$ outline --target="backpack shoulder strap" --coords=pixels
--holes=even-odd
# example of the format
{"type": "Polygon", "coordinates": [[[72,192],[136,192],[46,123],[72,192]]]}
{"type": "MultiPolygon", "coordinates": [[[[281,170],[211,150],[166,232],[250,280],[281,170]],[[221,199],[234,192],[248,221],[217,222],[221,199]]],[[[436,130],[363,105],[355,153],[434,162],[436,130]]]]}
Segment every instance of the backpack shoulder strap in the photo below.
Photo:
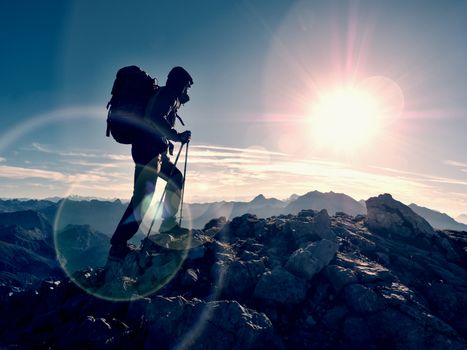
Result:
{"type": "Polygon", "coordinates": [[[151,112],[152,111],[160,93],[161,89],[159,88],[158,87],[150,98],[146,106],[146,107],[143,120],[144,119],[146,120],[150,120],[150,116],[151,112]]]}

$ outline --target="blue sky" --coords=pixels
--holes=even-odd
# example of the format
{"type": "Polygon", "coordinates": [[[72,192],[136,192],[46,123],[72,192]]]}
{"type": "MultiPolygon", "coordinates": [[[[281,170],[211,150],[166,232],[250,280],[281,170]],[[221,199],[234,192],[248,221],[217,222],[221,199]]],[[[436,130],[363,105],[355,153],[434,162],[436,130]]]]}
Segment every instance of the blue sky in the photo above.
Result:
{"type": "Polygon", "coordinates": [[[175,65],[182,65],[193,74],[195,83],[190,91],[191,101],[179,111],[194,135],[187,179],[187,198],[192,201],[250,199],[258,193],[281,198],[314,190],[344,192],[360,200],[387,191],[406,203],[413,202],[455,215],[467,211],[467,164],[465,132],[467,128],[467,41],[467,3],[460,1],[204,1],[84,1],[4,1],[0,3],[0,39],[2,47],[0,70],[0,197],[44,197],[71,194],[89,196],[129,198],[131,191],[132,164],[128,146],[120,145],[105,137],[105,107],[116,71],[124,65],[137,64],[164,83],[167,72],[175,65]],[[356,113],[331,125],[334,130],[321,129],[312,111],[322,96],[329,96],[333,108],[342,102],[332,97],[341,86],[370,87],[385,111],[380,123],[371,131],[356,113]],[[355,142],[359,137],[366,140],[358,148],[355,142]]]}

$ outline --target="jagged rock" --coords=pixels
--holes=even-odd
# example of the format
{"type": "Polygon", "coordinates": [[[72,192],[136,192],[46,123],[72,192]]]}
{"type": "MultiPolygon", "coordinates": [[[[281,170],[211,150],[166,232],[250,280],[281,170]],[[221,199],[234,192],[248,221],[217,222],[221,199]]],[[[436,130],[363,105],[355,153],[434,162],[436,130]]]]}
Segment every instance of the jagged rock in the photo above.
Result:
{"type": "Polygon", "coordinates": [[[386,265],[389,265],[390,263],[390,259],[388,254],[380,252],[376,252],[376,254],[377,262],[382,263],[386,265]]]}
{"type": "Polygon", "coordinates": [[[345,299],[348,306],[356,312],[360,314],[372,313],[384,308],[384,303],[379,298],[377,294],[371,289],[360,284],[352,284],[345,287],[344,291],[345,295],[345,299]]]}
{"type": "Polygon", "coordinates": [[[371,283],[381,281],[390,281],[394,279],[394,277],[389,270],[380,265],[376,263],[370,263],[362,265],[356,265],[355,267],[356,273],[360,281],[364,283],[371,283]]]}
{"type": "Polygon", "coordinates": [[[198,275],[196,271],[194,269],[190,268],[185,271],[182,277],[181,282],[182,287],[188,288],[193,286],[198,280],[198,275]]]}
{"type": "Polygon", "coordinates": [[[307,221],[299,220],[290,220],[285,223],[285,233],[292,235],[292,236],[297,246],[301,246],[305,245],[311,241],[314,241],[322,239],[335,240],[335,235],[330,226],[331,222],[328,214],[326,210],[322,210],[310,217],[306,216],[307,221]]]}
{"type": "Polygon", "coordinates": [[[268,302],[269,301],[281,303],[285,303],[296,304],[304,301],[306,294],[306,282],[302,279],[298,278],[290,273],[286,270],[280,267],[263,274],[255,288],[254,295],[257,299],[268,302]]]}
{"type": "Polygon", "coordinates": [[[245,308],[235,301],[215,301],[206,303],[198,300],[188,301],[180,297],[170,298],[156,297],[146,311],[146,318],[150,325],[150,333],[144,344],[144,349],[165,348],[171,348],[177,345],[183,348],[188,346],[192,349],[216,349],[220,348],[237,349],[252,349],[258,346],[268,344],[272,347],[277,341],[273,335],[271,322],[264,314],[245,308]],[[200,329],[198,322],[204,321],[200,329]]]}
{"type": "Polygon", "coordinates": [[[293,236],[284,229],[286,220],[278,219],[273,222],[268,224],[265,228],[264,234],[259,238],[259,242],[262,244],[261,251],[257,250],[256,251],[267,257],[271,267],[273,268],[281,266],[285,263],[289,255],[297,248],[293,236]]]}
{"type": "Polygon", "coordinates": [[[436,313],[443,321],[453,323],[453,328],[457,330],[465,337],[467,336],[467,325],[461,325],[465,319],[465,311],[467,307],[467,294],[459,293],[453,286],[446,284],[437,282],[427,287],[426,294],[428,301],[436,313]]]}
{"type": "Polygon", "coordinates": [[[406,286],[397,282],[393,282],[389,285],[384,285],[379,287],[378,290],[384,301],[387,305],[396,307],[402,303],[412,303],[417,302],[416,297],[414,292],[406,286]]]}
{"type": "Polygon", "coordinates": [[[338,292],[345,286],[352,283],[357,283],[358,279],[356,273],[350,269],[346,268],[336,265],[329,265],[324,269],[324,273],[336,292],[338,292]]]}
{"type": "Polygon", "coordinates": [[[349,237],[349,241],[353,244],[358,247],[360,251],[364,254],[366,254],[374,252],[378,250],[377,244],[362,236],[357,234],[354,234],[349,237]]]}
{"type": "Polygon", "coordinates": [[[302,209],[297,215],[297,217],[302,218],[314,217],[316,212],[312,209],[302,209]]]}
{"type": "Polygon", "coordinates": [[[193,248],[188,251],[187,259],[193,260],[200,259],[204,257],[206,253],[206,248],[204,245],[200,245],[198,246],[193,248]]]}
{"type": "Polygon", "coordinates": [[[454,249],[447,238],[445,237],[440,237],[440,238],[437,242],[441,248],[445,252],[447,259],[454,262],[458,262],[461,260],[459,256],[454,249]]]}
{"type": "Polygon", "coordinates": [[[334,256],[338,248],[337,243],[325,239],[319,240],[321,241],[311,243],[304,248],[300,248],[293,253],[286,263],[285,267],[288,271],[301,278],[310,279],[321,270],[324,266],[328,265],[334,256]]]}
{"type": "Polygon", "coordinates": [[[235,218],[231,221],[230,226],[230,235],[238,238],[242,238],[255,237],[262,234],[265,223],[265,219],[258,219],[256,215],[249,214],[245,214],[241,216],[235,218]]]}
{"type": "Polygon", "coordinates": [[[370,316],[368,324],[371,333],[377,344],[384,344],[387,348],[396,349],[407,349],[411,350],[424,349],[454,349],[458,350],[465,349],[465,341],[461,340],[452,330],[439,320],[425,312],[419,311],[412,307],[406,307],[401,311],[391,308],[376,313],[370,316]]]}
{"type": "Polygon", "coordinates": [[[239,257],[241,260],[245,261],[254,260],[258,260],[259,257],[258,254],[255,253],[247,250],[244,250],[239,257]]]}
{"type": "Polygon", "coordinates": [[[136,324],[140,325],[144,322],[145,318],[145,313],[149,306],[152,302],[152,299],[148,297],[144,298],[143,298],[136,300],[134,300],[128,303],[127,313],[126,316],[130,323],[132,324],[136,324]]]}
{"type": "Polygon", "coordinates": [[[443,238],[447,238],[451,246],[461,261],[457,261],[456,263],[460,264],[465,267],[467,264],[467,236],[464,232],[460,232],[449,230],[442,231],[438,231],[443,238]]]}
{"type": "Polygon", "coordinates": [[[253,292],[258,281],[265,271],[265,267],[262,260],[254,260],[250,261],[236,261],[230,264],[226,270],[221,283],[223,292],[222,294],[226,299],[243,300],[245,298],[250,297],[253,292]]]}
{"type": "Polygon", "coordinates": [[[463,349],[467,347],[467,318],[464,311],[467,307],[466,238],[460,233],[436,231],[431,240],[417,220],[386,198],[393,205],[388,212],[380,205],[376,211],[385,217],[388,230],[369,228],[365,216],[358,219],[339,213],[330,219],[326,212],[307,210],[296,216],[290,215],[260,219],[247,215],[228,222],[221,219],[210,222],[204,231],[193,231],[191,239],[163,235],[143,241],[142,247],[129,254],[123,261],[110,261],[104,267],[79,271],[72,277],[86,292],[69,280],[43,283],[31,291],[1,289],[0,312],[8,317],[0,318],[0,348],[46,348],[84,348],[95,349],[118,348],[188,348],[192,349],[235,348],[400,349],[463,349]],[[410,229],[412,234],[404,236],[399,232],[410,229]],[[97,299],[96,294],[112,300],[97,299]]]}
{"type": "Polygon", "coordinates": [[[354,222],[359,222],[365,220],[366,220],[366,215],[361,214],[357,214],[353,219],[354,222]]]}
{"type": "Polygon", "coordinates": [[[227,221],[226,217],[222,216],[220,217],[215,219],[211,219],[208,223],[206,223],[203,229],[204,232],[214,228],[219,230],[224,227],[227,223],[227,221]]]}
{"type": "Polygon", "coordinates": [[[385,194],[377,197],[372,197],[366,201],[368,226],[370,230],[377,232],[383,232],[389,234],[425,247],[430,246],[432,239],[438,236],[437,234],[427,221],[413,211],[407,206],[398,201],[394,200],[390,194],[385,194]]]}
{"type": "Polygon", "coordinates": [[[103,347],[110,342],[112,342],[116,332],[104,318],[96,318],[92,316],[88,316],[79,324],[77,324],[75,328],[71,328],[64,336],[61,346],[66,347],[77,347],[79,346],[91,348],[100,346],[103,347]]]}

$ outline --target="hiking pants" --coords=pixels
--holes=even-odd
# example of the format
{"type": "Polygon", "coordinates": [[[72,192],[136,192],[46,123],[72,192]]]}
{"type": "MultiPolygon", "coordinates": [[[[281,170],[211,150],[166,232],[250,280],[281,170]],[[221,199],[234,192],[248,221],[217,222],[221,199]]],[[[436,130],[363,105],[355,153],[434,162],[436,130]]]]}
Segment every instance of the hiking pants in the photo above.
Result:
{"type": "Polygon", "coordinates": [[[162,216],[163,220],[174,220],[180,205],[181,197],[181,193],[183,185],[183,176],[179,169],[172,163],[166,154],[162,154],[162,163],[160,171],[159,176],[167,182],[166,193],[163,207],[163,211],[162,216]]]}
{"type": "Polygon", "coordinates": [[[140,154],[137,147],[132,147],[132,155],[135,163],[133,196],[115,231],[111,239],[111,244],[114,245],[124,244],[135,235],[150,205],[155,189],[157,178],[159,176],[167,182],[167,190],[164,201],[162,217],[165,220],[175,221],[175,217],[181,200],[180,196],[183,184],[183,176],[166,155],[157,155],[144,164],[144,161],[148,159],[144,153],[140,154]]]}

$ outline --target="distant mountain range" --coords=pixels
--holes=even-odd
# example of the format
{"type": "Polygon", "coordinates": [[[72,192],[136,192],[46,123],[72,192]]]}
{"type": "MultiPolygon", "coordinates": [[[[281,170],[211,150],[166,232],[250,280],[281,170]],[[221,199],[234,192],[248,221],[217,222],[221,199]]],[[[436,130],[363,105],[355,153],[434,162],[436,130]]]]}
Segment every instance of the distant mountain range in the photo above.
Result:
{"type": "Polygon", "coordinates": [[[366,214],[365,204],[357,201],[350,197],[344,194],[331,192],[325,193],[316,191],[312,191],[301,196],[297,195],[292,195],[289,199],[284,201],[274,198],[267,198],[261,194],[255,197],[252,201],[246,202],[239,202],[235,201],[227,202],[223,201],[210,203],[192,204],[187,205],[187,211],[191,214],[192,226],[198,228],[203,227],[206,222],[213,218],[223,216],[229,219],[248,213],[254,214],[261,218],[263,218],[285,214],[296,214],[303,209],[312,209],[317,210],[326,209],[331,216],[338,212],[345,212],[351,215],[366,214]]]}
{"type": "Polygon", "coordinates": [[[413,211],[424,218],[429,222],[432,227],[439,229],[443,229],[459,231],[467,231],[467,225],[459,222],[455,220],[446,214],[428,208],[422,207],[412,203],[409,206],[413,211]]]}
{"type": "Polygon", "coordinates": [[[63,276],[58,263],[55,258],[55,252],[53,238],[53,231],[51,226],[43,215],[33,210],[20,211],[5,213],[0,213],[0,285],[7,286],[13,286],[21,288],[35,285],[45,278],[53,278],[53,276],[63,276]]]}
{"type": "MultiPolygon", "coordinates": [[[[254,214],[262,218],[286,214],[297,214],[301,209],[327,210],[329,214],[333,215],[337,212],[344,212],[350,215],[366,214],[365,200],[358,201],[343,193],[311,191],[303,195],[294,194],[286,200],[281,200],[274,198],[266,198],[262,193],[250,201],[243,202],[239,201],[223,201],[207,203],[193,203],[184,205],[184,223],[189,220],[193,228],[202,228],[210,219],[224,216],[229,219],[248,213],[254,214]]],[[[25,210],[34,210],[44,215],[52,226],[57,218],[57,228],[62,229],[69,225],[88,225],[95,230],[111,236],[127,205],[128,204],[119,200],[111,201],[95,200],[76,200],[72,198],[65,200],[60,200],[56,202],[49,200],[0,200],[0,212],[11,212],[25,210]]],[[[467,222],[467,215],[461,216],[458,221],[447,215],[431,209],[412,204],[409,206],[417,213],[426,219],[434,228],[467,231],[467,224],[459,222],[463,219],[467,222]]]]}
{"type": "Polygon", "coordinates": [[[0,286],[23,288],[35,287],[45,279],[63,278],[63,271],[60,264],[70,273],[90,267],[99,267],[104,265],[107,258],[110,242],[109,237],[92,229],[87,225],[69,225],[57,232],[54,241],[54,232],[46,216],[39,212],[28,209],[28,210],[0,213],[0,286]],[[57,253],[60,262],[57,259],[57,253]]]}
{"type": "Polygon", "coordinates": [[[83,270],[89,267],[96,268],[104,266],[107,259],[110,246],[110,240],[108,236],[92,229],[89,225],[68,225],[65,229],[61,230],[56,239],[56,249],[60,263],[70,275],[78,271],[83,270]]]}

